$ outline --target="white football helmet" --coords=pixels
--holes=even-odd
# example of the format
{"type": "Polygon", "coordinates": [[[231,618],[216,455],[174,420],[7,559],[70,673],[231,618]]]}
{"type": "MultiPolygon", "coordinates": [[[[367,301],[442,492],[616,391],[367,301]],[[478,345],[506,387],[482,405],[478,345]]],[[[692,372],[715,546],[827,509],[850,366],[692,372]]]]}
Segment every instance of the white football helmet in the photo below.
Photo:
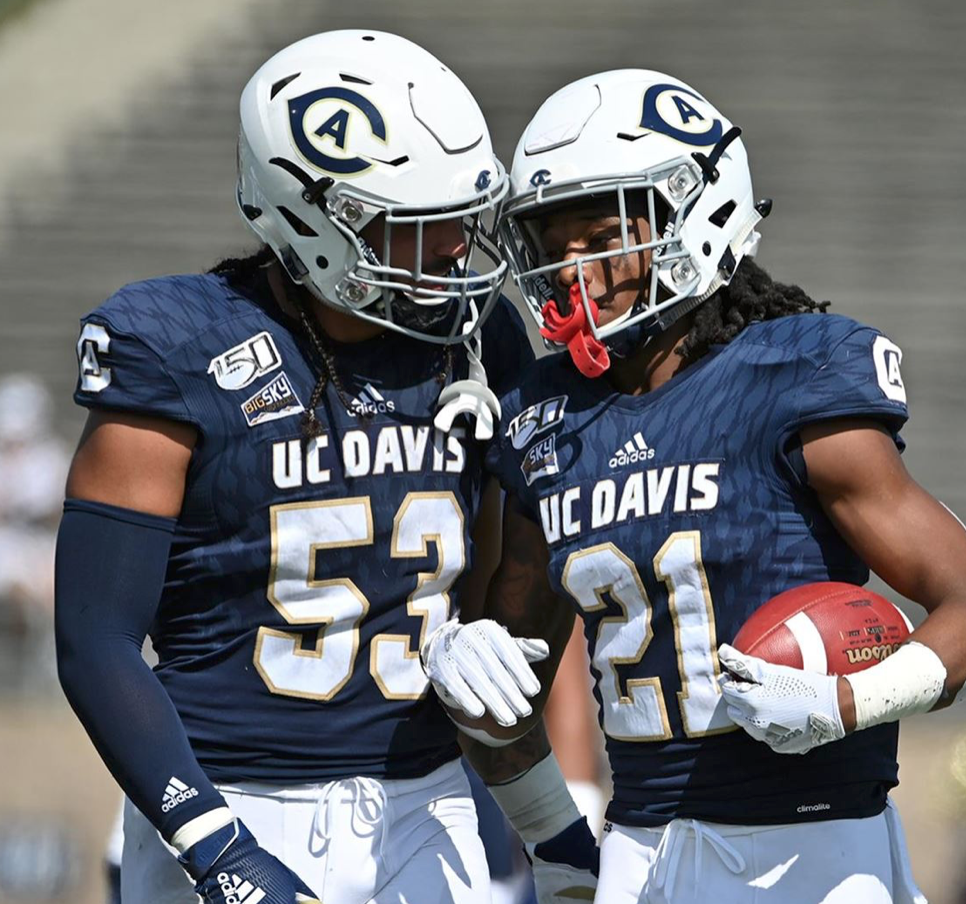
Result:
{"type": "Polygon", "coordinates": [[[760,237],[754,228],[767,212],[767,205],[755,206],[746,152],[736,128],[692,88],[670,76],[650,70],[619,70],[586,77],[561,89],[545,101],[527,127],[517,147],[511,172],[511,196],[503,208],[500,226],[501,243],[514,279],[539,327],[546,326],[540,309],[554,297],[551,284],[554,272],[574,264],[588,325],[598,341],[637,324],[645,337],[665,328],[729,282],[742,257],[754,254],[760,237]],[[540,245],[537,217],[549,208],[611,196],[623,223],[620,248],[549,263],[540,245]],[[638,252],[652,248],[650,283],[636,304],[621,317],[598,329],[593,317],[585,285],[584,265],[590,261],[638,252]],[[645,192],[651,239],[648,243],[630,244],[626,222],[629,201],[635,192],[645,192]]]}
{"type": "Polygon", "coordinates": [[[345,30],[308,37],[278,52],[255,73],[241,95],[237,203],[249,227],[273,250],[291,277],[324,303],[420,339],[443,344],[463,341],[481,324],[500,291],[507,267],[488,241],[483,216],[495,212],[509,185],[505,171],[493,154],[488,129],[476,101],[460,80],[434,56],[402,37],[375,31],[345,30]],[[424,226],[429,222],[461,218],[468,251],[456,269],[444,274],[422,272],[424,226]],[[402,223],[415,230],[415,260],[392,260],[392,231],[402,223]],[[370,248],[359,233],[379,215],[385,219],[383,248],[370,248]],[[474,253],[482,248],[490,260],[471,275],[474,253]]]}

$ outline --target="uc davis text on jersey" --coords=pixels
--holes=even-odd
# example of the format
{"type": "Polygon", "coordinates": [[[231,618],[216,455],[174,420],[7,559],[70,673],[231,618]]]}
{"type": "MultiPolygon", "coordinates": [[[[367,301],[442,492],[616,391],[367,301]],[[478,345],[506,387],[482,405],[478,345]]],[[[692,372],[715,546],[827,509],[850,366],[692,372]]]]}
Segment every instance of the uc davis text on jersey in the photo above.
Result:
{"type": "Polygon", "coordinates": [[[547,495],[539,500],[541,522],[548,543],[552,544],[564,537],[576,536],[584,530],[601,528],[613,524],[662,515],[669,510],[678,513],[706,511],[713,509],[718,504],[720,462],[705,462],[693,464],[682,464],[631,472],[617,479],[609,478],[597,481],[588,494],[584,486],[577,486],[547,495]]]}
{"type": "Polygon", "coordinates": [[[462,473],[466,466],[465,430],[456,426],[446,433],[427,426],[393,425],[370,431],[359,429],[349,430],[342,435],[338,450],[332,448],[329,434],[323,434],[304,444],[299,438],[272,444],[272,473],[275,486],[280,489],[294,489],[306,484],[319,484],[329,482],[333,468],[341,464],[346,477],[430,471],[437,473],[462,473]]]}

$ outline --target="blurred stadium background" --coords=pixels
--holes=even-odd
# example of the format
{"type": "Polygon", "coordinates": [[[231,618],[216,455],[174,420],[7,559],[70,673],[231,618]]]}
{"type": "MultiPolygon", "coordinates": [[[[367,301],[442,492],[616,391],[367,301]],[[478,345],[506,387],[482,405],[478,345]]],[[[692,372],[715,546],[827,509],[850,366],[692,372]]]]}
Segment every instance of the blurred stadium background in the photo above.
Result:
{"type": "MultiPolygon", "coordinates": [[[[253,70],[277,49],[304,35],[345,26],[395,31],[422,44],[455,67],[482,103],[500,155],[508,164],[519,132],[545,95],[571,79],[605,68],[646,67],[671,71],[693,84],[744,128],[758,194],[776,199],[759,260],[782,280],[798,282],[840,311],[879,326],[902,346],[911,410],[906,461],[919,480],[953,509],[966,514],[964,376],[966,313],[961,296],[966,180],[959,168],[966,139],[966,6],[953,0],[914,4],[893,0],[816,0],[804,3],[621,0],[484,0],[477,2],[358,0],[350,5],[317,0],[0,0],[0,382],[0,444],[20,429],[27,449],[0,449],[0,902],[102,902],[101,858],[117,792],[56,688],[50,657],[49,539],[57,517],[64,455],[79,433],[83,414],[72,406],[77,318],[125,282],[153,275],[202,269],[250,244],[233,203],[237,95],[253,70]],[[41,486],[29,501],[10,501],[26,486],[41,486]],[[32,374],[41,383],[12,382],[13,374],[32,374]],[[51,393],[49,422],[38,387],[51,393]]],[[[902,731],[900,801],[917,878],[933,904],[966,903],[966,709],[911,720],[902,731]]]]}

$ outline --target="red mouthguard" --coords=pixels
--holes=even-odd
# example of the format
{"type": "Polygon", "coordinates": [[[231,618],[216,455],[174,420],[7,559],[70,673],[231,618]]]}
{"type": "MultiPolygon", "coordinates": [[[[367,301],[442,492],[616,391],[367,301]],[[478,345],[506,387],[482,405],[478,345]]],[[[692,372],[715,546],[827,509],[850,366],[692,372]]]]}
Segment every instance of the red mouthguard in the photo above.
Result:
{"type": "MultiPolygon", "coordinates": [[[[541,310],[545,325],[540,331],[541,335],[548,340],[566,345],[573,361],[580,373],[589,378],[599,378],[610,366],[609,354],[605,346],[594,337],[587,319],[579,283],[575,282],[571,287],[569,295],[570,313],[566,317],[561,314],[555,300],[548,301],[541,310]]],[[[594,300],[588,297],[591,314],[594,324],[598,321],[599,310],[594,300]]]]}

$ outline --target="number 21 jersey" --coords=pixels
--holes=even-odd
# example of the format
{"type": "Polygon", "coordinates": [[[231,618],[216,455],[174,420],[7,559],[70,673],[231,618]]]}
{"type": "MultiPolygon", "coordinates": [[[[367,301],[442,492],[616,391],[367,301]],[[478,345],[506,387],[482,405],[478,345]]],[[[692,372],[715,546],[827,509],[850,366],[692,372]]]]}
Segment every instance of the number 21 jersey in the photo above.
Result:
{"type": "Polygon", "coordinates": [[[503,402],[505,432],[487,462],[543,530],[550,552],[549,579],[560,594],[571,599],[583,618],[615,789],[607,818],[624,825],[658,825],[680,816],[745,825],[874,815],[884,807],[887,791],[897,783],[896,725],[877,726],[801,756],[780,756],[748,736],[729,721],[718,687],[717,645],[731,641],[750,613],[771,597],[796,585],[829,580],[865,584],[869,571],[834,529],[808,485],[797,431],[807,423],[856,416],[881,423],[902,447],[897,431],[907,416],[898,347],[877,332],[839,315],[806,314],[750,325],[729,344],[717,347],[653,392],[636,397],[614,393],[606,381],[581,378],[565,355],[536,361],[503,402]]]}

